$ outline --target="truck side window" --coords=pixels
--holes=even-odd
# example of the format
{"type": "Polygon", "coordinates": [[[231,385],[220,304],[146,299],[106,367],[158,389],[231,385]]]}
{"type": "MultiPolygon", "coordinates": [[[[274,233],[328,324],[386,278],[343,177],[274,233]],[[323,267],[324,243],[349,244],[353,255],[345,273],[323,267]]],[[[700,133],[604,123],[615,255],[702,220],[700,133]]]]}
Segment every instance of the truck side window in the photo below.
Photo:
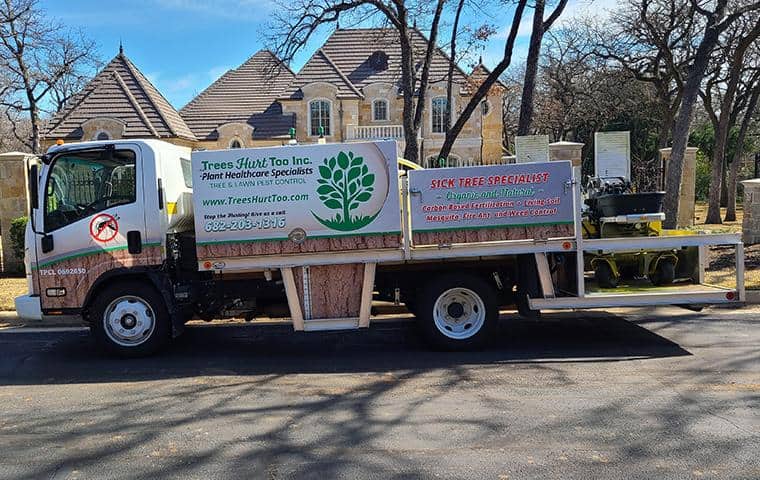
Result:
{"type": "Polygon", "coordinates": [[[45,209],[45,231],[50,232],[112,207],[136,202],[136,190],[135,173],[136,165],[134,152],[130,150],[117,150],[108,156],[102,151],[76,152],[61,155],[54,160],[47,183],[44,205],[45,209]]]}
{"type": "Polygon", "coordinates": [[[184,183],[187,188],[192,188],[192,172],[191,161],[186,158],[180,158],[181,167],[183,176],[184,183]]]}

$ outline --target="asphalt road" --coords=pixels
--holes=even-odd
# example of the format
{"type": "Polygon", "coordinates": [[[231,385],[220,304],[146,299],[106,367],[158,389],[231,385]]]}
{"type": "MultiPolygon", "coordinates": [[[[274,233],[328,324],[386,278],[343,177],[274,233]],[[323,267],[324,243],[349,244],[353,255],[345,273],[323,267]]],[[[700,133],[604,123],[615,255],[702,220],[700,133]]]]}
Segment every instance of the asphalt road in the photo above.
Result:
{"type": "Polygon", "coordinates": [[[0,333],[0,479],[151,479],[158,478],[333,479],[472,478],[476,479],[571,478],[583,479],[760,478],[760,308],[739,310],[709,310],[697,314],[674,308],[606,314],[579,313],[547,316],[541,323],[506,318],[492,349],[475,353],[440,353],[425,351],[408,323],[381,324],[365,332],[326,334],[294,334],[286,328],[193,327],[163,355],[148,359],[119,361],[94,352],[84,331],[0,333]]]}

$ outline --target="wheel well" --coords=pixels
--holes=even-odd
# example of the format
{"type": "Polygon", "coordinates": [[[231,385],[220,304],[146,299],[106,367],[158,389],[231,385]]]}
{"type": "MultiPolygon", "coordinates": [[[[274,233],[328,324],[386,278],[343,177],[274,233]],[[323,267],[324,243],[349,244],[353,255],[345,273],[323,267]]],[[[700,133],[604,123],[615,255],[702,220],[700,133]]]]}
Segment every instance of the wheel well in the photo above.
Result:
{"type": "Polygon", "coordinates": [[[399,274],[399,270],[394,268],[380,270],[376,278],[376,287],[381,293],[381,297],[393,298],[393,290],[398,287],[402,293],[415,291],[432,277],[444,275],[468,275],[477,277],[490,285],[501,296],[510,297],[515,280],[514,275],[514,265],[506,262],[502,264],[490,263],[485,265],[472,262],[452,263],[417,265],[401,270],[404,274],[399,274]]]}
{"type": "Polygon", "coordinates": [[[94,299],[105,289],[115,284],[133,281],[140,281],[149,282],[160,294],[160,288],[157,286],[153,275],[151,275],[146,271],[133,271],[128,270],[124,271],[110,271],[100,276],[94,283],[86,297],[82,309],[82,316],[85,321],[89,323],[89,313],[90,307],[94,299]]]}

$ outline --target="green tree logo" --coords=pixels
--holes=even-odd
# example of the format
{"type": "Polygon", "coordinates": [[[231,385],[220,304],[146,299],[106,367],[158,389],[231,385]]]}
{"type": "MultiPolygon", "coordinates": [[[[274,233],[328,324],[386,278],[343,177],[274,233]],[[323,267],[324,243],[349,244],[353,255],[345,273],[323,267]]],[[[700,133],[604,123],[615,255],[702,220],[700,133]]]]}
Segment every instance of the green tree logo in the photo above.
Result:
{"type": "Polygon", "coordinates": [[[312,215],[323,225],[331,229],[342,231],[351,231],[359,229],[371,223],[378,215],[379,211],[370,216],[350,214],[362,204],[370,200],[374,191],[375,175],[370,172],[362,157],[354,156],[354,152],[340,152],[337,156],[326,159],[319,167],[320,176],[317,191],[319,198],[327,208],[338,211],[331,219],[322,219],[312,211],[312,215]]]}

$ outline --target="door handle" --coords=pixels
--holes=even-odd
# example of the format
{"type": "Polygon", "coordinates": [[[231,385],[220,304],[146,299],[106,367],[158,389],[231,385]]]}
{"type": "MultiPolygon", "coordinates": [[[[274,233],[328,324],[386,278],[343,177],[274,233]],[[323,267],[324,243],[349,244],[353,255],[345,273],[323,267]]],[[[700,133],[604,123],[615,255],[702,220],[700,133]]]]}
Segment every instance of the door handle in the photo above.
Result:
{"type": "Polygon", "coordinates": [[[142,252],[142,246],[141,235],[140,231],[128,231],[127,234],[128,252],[131,254],[138,254],[142,252]]]}
{"type": "Polygon", "coordinates": [[[41,237],[41,247],[42,253],[46,253],[51,252],[54,248],[54,242],[52,234],[48,234],[41,237]]]}

